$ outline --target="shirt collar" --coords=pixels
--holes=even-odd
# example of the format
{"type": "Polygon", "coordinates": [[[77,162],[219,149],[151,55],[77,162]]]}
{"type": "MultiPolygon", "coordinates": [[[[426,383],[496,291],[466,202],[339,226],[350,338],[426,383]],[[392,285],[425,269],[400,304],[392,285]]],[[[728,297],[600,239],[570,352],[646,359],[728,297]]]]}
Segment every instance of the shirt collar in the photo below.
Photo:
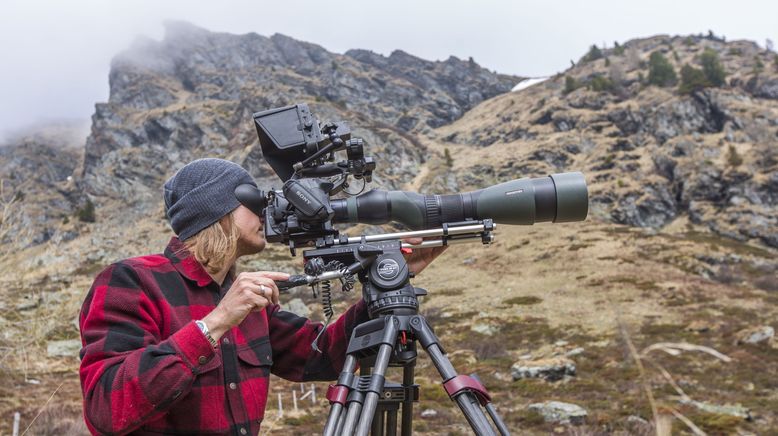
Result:
{"type": "Polygon", "coordinates": [[[174,235],[170,240],[165,250],[164,254],[171,262],[177,271],[188,279],[195,282],[199,287],[204,287],[213,282],[213,279],[180,240],[174,235]]]}

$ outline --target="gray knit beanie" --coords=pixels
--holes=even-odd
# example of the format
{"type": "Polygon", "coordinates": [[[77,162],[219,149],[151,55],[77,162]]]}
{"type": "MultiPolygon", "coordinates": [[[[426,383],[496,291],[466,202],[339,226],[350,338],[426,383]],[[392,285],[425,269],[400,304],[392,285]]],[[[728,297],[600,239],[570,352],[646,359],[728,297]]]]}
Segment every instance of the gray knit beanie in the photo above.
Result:
{"type": "Polygon", "coordinates": [[[249,173],[239,165],[223,159],[208,158],[195,160],[182,168],[164,184],[164,195],[166,215],[174,231],[182,242],[222,218],[240,205],[234,194],[235,188],[242,184],[256,185],[249,173]]]}

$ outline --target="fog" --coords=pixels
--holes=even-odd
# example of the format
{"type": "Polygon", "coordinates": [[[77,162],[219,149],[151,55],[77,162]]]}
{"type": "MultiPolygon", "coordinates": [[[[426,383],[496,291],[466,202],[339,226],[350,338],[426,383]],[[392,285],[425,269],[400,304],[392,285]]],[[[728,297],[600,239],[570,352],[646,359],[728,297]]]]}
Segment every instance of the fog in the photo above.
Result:
{"type": "Polygon", "coordinates": [[[764,1],[620,1],[616,0],[536,2],[504,1],[441,1],[437,0],[376,2],[339,0],[327,1],[228,1],[72,0],[66,1],[4,0],[0,20],[0,138],[32,124],[61,119],[89,119],[96,103],[108,100],[108,74],[111,58],[141,34],[158,40],[162,36],[164,19],[185,20],[210,30],[237,33],[255,32],[267,36],[277,32],[320,45],[339,54],[351,48],[363,48],[387,55],[397,48],[427,59],[442,60],[452,55],[462,58],[472,57],[481,65],[499,72],[528,76],[545,76],[568,68],[571,59],[578,60],[591,44],[612,46],[614,42],[661,33],[674,34],[706,33],[710,29],[728,39],[750,39],[764,46],[766,37],[778,42],[778,2],[764,1]]]}

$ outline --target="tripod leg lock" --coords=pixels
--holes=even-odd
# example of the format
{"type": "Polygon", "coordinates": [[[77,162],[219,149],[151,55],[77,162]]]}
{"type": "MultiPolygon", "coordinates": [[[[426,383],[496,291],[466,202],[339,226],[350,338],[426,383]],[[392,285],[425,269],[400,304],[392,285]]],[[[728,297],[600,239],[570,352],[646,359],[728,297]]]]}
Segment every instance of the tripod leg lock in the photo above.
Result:
{"type": "Polygon", "coordinates": [[[346,401],[349,391],[348,387],[340,385],[329,385],[328,390],[326,396],[330,404],[337,403],[345,405],[346,401]]]}
{"type": "Polygon", "coordinates": [[[372,392],[380,396],[383,391],[385,383],[385,378],[382,374],[372,374],[367,387],[366,392],[372,392]]]}
{"type": "Polygon", "coordinates": [[[485,406],[491,402],[491,396],[483,385],[473,377],[466,375],[458,375],[442,384],[452,401],[461,392],[466,390],[475,394],[482,406],[485,406]]]}

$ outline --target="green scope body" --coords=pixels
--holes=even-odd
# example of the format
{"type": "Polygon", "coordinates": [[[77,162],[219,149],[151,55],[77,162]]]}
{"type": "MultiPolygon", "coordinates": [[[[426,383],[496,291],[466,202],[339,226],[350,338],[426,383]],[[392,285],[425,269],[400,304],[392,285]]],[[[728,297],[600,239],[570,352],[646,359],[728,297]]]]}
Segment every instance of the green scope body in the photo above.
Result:
{"type": "Polygon", "coordinates": [[[470,192],[446,195],[425,195],[413,192],[373,190],[355,197],[330,201],[334,212],[333,222],[350,223],[383,224],[389,222],[399,222],[414,230],[440,227],[444,223],[460,222],[472,219],[478,220],[491,219],[498,224],[521,225],[531,225],[537,222],[571,222],[584,220],[588,213],[588,191],[583,174],[579,172],[553,174],[540,178],[522,178],[470,192]]]}

